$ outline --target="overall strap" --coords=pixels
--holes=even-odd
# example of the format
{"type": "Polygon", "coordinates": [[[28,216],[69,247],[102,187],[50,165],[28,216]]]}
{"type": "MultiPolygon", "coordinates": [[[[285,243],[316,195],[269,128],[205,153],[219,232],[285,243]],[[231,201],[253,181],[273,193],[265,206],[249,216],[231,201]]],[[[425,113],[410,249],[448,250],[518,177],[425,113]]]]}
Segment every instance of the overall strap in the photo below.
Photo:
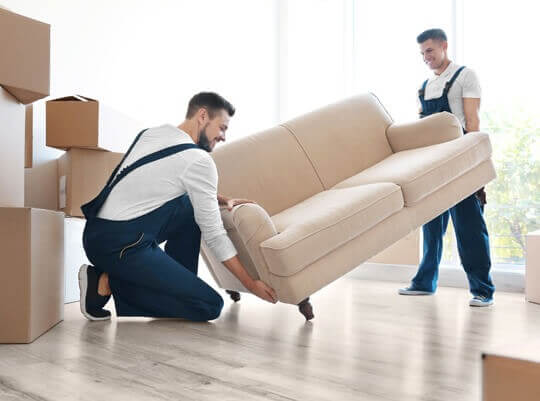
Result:
{"type": "Polygon", "coordinates": [[[123,157],[121,161],[116,167],[109,178],[106,184],[106,187],[109,186],[112,181],[116,175],[120,167],[126,158],[130,153],[134,147],[135,145],[139,140],[142,135],[148,129],[144,129],[138,134],[123,157]]]}
{"type": "Polygon", "coordinates": [[[428,80],[425,80],[423,84],[422,85],[421,89],[419,91],[419,96],[421,99],[422,100],[424,99],[426,86],[427,86],[428,80]]]}
{"type": "Polygon", "coordinates": [[[121,180],[128,174],[134,170],[142,166],[152,162],[172,155],[188,149],[201,148],[197,145],[192,143],[186,143],[184,144],[176,145],[165,148],[147,155],[136,161],[130,165],[122,169],[118,175],[114,179],[111,183],[107,185],[109,192],[121,180]]]}
{"type": "Polygon", "coordinates": [[[143,157],[120,171],[120,172],[117,176],[116,174],[124,160],[140,137],[142,133],[142,131],[136,139],[124,157],[122,161],[116,168],[106,186],[101,191],[96,198],[81,206],[82,211],[87,220],[96,218],[100,210],[104,204],[115,185],[124,177],[132,171],[139,167],[162,158],[169,156],[187,149],[196,148],[200,148],[196,144],[190,143],[172,146],[155,152],[143,157]]]}
{"type": "Polygon", "coordinates": [[[454,74],[450,80],[446,83],[443,94],[448,94],[448,93],[454,82],[457,78],[463,69],[467,67],[464,66],[461,66],[454,74]]]}

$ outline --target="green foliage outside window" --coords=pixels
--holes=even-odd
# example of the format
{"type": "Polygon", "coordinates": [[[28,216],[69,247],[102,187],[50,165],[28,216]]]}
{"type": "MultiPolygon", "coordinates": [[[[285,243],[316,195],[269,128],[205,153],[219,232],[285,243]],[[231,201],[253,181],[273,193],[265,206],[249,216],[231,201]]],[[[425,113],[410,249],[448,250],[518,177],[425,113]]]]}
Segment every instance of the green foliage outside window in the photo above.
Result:
{"type": "MultiPolygon", "coordinates": [[[[485,210],[485,215],[490,237],[492,260],[494,264],[524,264],[525,254],[525,234],[540,229],[540,117],[523,107],[513,107],[507,109],[487,110],[481,113],[481,130],[489,133],[493,147],[493,158],[498,177],[486,187],[488,203],[485,210]]],[[[450,225],[445,241],[444,263],[459,264],[459,259],[457,253],[454,234],[450,225]]]]}

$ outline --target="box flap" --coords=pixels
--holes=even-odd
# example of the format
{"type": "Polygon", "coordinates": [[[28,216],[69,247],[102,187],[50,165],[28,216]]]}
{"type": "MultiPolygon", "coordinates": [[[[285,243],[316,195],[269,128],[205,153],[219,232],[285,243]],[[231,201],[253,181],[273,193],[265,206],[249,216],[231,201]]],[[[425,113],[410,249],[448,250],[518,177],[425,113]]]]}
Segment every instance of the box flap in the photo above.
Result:
{"type": "Polygon", "coordinates": [[[34,23],[38,23],[49,26],[49,24],[43,22],[17,13],[6,7],[0,4],[0,14],[4,15],[8,15],[15,18],[20,18],[21,20],[25,20],[30,21],[34,23]]]}
{"type": "Polygon", "coordinates": [[[72,96],[68,96],[54,99],[47,101],[50,102],[68,101],[72,101],[91,102],[98,102],[97,100],[83,96],[79,95],[70,95],[72,96]]]}

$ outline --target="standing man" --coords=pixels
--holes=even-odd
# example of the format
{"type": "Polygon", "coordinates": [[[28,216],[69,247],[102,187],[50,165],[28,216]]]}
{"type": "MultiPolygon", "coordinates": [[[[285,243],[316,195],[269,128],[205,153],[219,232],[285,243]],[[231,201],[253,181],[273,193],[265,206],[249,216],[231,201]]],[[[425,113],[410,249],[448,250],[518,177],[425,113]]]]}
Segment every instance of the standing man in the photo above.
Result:
{"type": "Polygon", "coordinates": [[[214,92],[198,93],[190,100],[185,121],[178,126],[165,125],[145,130],[138,135],[100,194],[81,208],[87,220],[83,236],[83,243],[87,256],[94,266],[82,265],[79,274],[81,313],[90,320],[110,320],[110,312],[103,308],[112,294],[118,316],[133,316],[183,318],[195,321],[205,321],[218,318],[223,305],[221,296],[197,276],[201,236],[215,255],[247,289],[264,300],[275,303],[277,298],[274,290],[261,281],[252,279],[241,264],[236,251],[223,226],[218,204],[226,205],[229,209],[248,200],[228,198],[217,194],[218,174],[210,154],[217,142],[224,141],[230,118],[234,115],[236,109],[226,100],[214,92]],[[158,245],[166,241],[164,252],[158,245]]]}
{"type": "MultiPolygon", "coordinates": [[[[469,301],[469,306],[490,306],[493,302],[493,294],[495,289],[490,276],[491,263],[488,232],[483,216],[483,210],[485,202],[485,193],[482,189],[459,203],[423,226],[423,257],[418,270],[410,286],[399,290],[400,295],[432,295],[437,288],[438,271],[443,249],[443,239],[448,223],[449,216],[452,216],[460,259],[467,276],[473,298],[469,301]]],[[[477,77],[473,70],[455,64],[449,60],[447,36],[442,29],[430,29],[420,34],[417,39],[424,61],[435,74],[425,81],[419,90],[420,118],[436,113],[445,111],[452,113],[460,120],[465,132],[479,131],[479,113],[481,90],[477,77]]]]}

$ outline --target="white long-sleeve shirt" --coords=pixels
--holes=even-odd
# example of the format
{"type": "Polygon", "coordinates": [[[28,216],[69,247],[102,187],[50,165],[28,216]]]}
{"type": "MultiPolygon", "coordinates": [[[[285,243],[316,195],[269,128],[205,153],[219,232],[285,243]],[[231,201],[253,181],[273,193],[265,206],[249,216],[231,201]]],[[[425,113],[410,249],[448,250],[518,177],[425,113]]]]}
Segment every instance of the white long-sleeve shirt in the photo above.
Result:
{"type": "MultiPolygon", "coordinates": [[[[109,220],[129,220],[151,212],[171,200],[187,193],[193,206],[195,220],[201,231],[202,238],[216,257],[221,261],[229,259],[238,253],[224,228],[217,199],[218,174],[214,161],[206,151],[194,148],[186,150],[137,168],[123,178],[113,189],[97,216],[109,220]]],[[[162,125],[145,131],[120,168],[122,168],[149,154],[171,146],[193,142],[192,138],[185,132],[171,125],[162,125]]]]}

